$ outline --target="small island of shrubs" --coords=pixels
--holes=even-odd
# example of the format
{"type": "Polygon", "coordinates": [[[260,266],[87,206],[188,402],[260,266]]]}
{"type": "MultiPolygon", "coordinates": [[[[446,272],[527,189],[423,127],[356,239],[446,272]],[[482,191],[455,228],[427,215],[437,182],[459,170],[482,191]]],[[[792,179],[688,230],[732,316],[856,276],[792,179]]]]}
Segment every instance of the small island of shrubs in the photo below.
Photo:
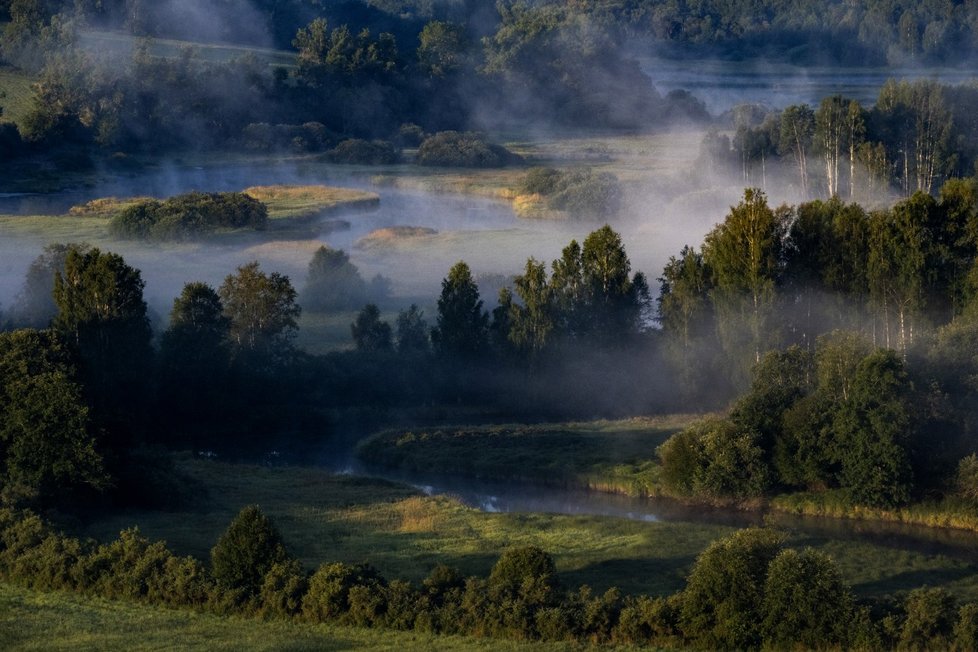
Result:
{"type": "Polygon", "coordinates": [[[137,203],[124,209],[113,218],[109,225],[110,232],[113,236],[130,239],[178,240],[191,238],[222,229],[241,229],[264,230],[268,220],[268,209],[263,203],[243,193],[234,192],[214,193],[191,192],[163,200],[149,200],[137,203]]]}

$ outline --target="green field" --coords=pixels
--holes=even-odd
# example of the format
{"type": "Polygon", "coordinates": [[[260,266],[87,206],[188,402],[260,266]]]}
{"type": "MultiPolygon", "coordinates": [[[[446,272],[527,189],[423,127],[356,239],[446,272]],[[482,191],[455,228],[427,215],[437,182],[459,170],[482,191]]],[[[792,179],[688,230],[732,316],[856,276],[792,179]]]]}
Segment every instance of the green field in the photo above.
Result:
{"type": "MultiPolygon", "coordinates": [[[[616,585],[626,593],[668,594],[681,589],[694,558],[712,541],[733,531],[732,527],[693,522],[642,522],[608,517],[486,513],[466,507],[448,496],[427,497],[409,487],[378,480],[334,475],[309,467],[259,467],[200,460],[184,455],[176,465],[190,480],[197,503],[173,512],[127,511],[72,526],[72,532],[102,540],[114,538],[121,529],[137,525],[149,539],[165,539],[173,551],[207,559],[210,548],[235,514],[244,505],[257,504],[275,521],[292,552],[310,569],[325,561],[370,562],[387,577],[419,581],[439,562],[457,566],[466,574],[486,575],[504,548],[514,545],[536,544],[554,555],[562,582],[571,587],[588,584],[600,591],[616,585]]],[[[885,544],[798,533],[788,530],[789,546],[813,546],[833,556],[858,596],[877,596],[922,586],[944,586],[962,600],[978,600],[978,565],[941,555],[902,549],[885,544]]]]}
{"type": "Polygon", "coordinates": [[[529,643],[365,629],[332,625],[311,625],[280,622],[265,622],[113,601],[67,594],[38,592],[0,583],[0,648],[8,652],[38,652],[108,650],[126,650],[132,652],[167,650],[255,652],[286,652],[360,650],[381,652],[410,651],[528,650],[533,651],[567,650],[567,644],[529,643]]]}
{"type": "Polygon", "coordinates": [[[376,435],[363,443],[359,450],[360,457],[370,463],[401,469],[495,479],[511,479],[605,490],[640,496],[652,496],[661,494],[657,481],[658,465],[653,462],[656,448],[673,434],[688,425],[694,417],[686,415],[574,424],[511,425],[455,428],[451,427],[390,431],[376,435]]]}

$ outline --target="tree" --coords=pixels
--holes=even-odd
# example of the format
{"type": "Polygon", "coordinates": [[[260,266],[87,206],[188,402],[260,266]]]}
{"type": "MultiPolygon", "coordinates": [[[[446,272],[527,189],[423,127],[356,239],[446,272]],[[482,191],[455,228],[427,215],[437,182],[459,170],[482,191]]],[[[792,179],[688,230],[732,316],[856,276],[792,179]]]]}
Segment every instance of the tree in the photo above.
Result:
{"type": "Polygon", "coordinates": [[[780,552],[771,562],[767,570],[762,609],[764,643],[774,649],[845,647],[848,637],[848,631],[853,615],[853,598],[834,562],[827,556],[811,549],[800,551],[788,549],[780,552]]]}
{"type": "Polygon", "coordinates": [[[477,355],[485,351],[488,341],[488,315],[483,309],[483,303],[479,296],[479,291],[473,279],[468,265],[461,260],[451,268],[448,275],[442,282],[442,291],[438,301],[438,315],[436,325],[432,332],[432,340],[437,348],[442,354],[468,356],[477,355]]]}
{"type": "Polygon", "coordinates": [[[174,300],[168,328],[162,335],[160,355],[162,391],[169,410],[199,417],[201,413],[212,408],[230,361],[229,341],[230,319],[224,315],[222,303],[217,293],[205,283],[196,282],[185,285],[179,297],[174,300]]]}
{"type": "Polygon", "coordinates": [[[366,285],[356,266],[350,262],[349,257],[344,251],[321,246],[314,254],[309,264],[306,285],[301,297],[301,304],[306,310],[323,311],[335,309],[347,309],[359,304],[367,294],[366,285]]]}
{"type": "Polygon", "coordinates": [[[92,423],[71,363],[71,356],[60,337],[53,331],[20,330],[0,335],[0,482],[8,500],[18,497],[34,497],[45,506],[80,488],[104,490],[110,482],[92,423]]]}
{"type": "Polygon", "coordinates": [[[910,450],[912,421],[909,407],[910,387],[907,373],[901,360],[893,351],[882,349],[868,355],[859,362],[854,376],[849,399],[840,406],[833,423],[841,463],[840,485],[848,490],[856,502],[872,506],[892,507],[909,501],[912,485],[912,472],[910,464],[910,450]]]}
{"type": "Polygon", "coordinates": [[[130,424],[142,412],[140,408],[146,399],[146,385],[152,360],[151,331],[142,292],[144,284],[139,271],[126,265],[122,257],[95,249],[85,252],[74,249],[67,251],[63,272],[55,273],[54,299],[59,311],[52,325],[78,352],[83,384],[98,418],[130,424]]]}
{"type": "Polygon", "coordinates": [[[357,351],[364,352],[371,352],[390,351],[392,347],[392,332],[389,324],[380,320],[380,312],[377,306],[373,304],[367,304],[360,312],[355,320],[351,325],[351,332],[357,351]]]}
{"type": "Polygon", "coordinates": [[[550,336],[554,329],[553,306],[551,289],[547,279],[545,265],[531,258],[527,260],[524,273],[515,278],[514,285],[522,304],[512,303],[509,308],[509,317],[510,321],[509,338],[516,348],[529,354],[532,359],[538,356],[548,343],[550,336]]]}
{"type": "Polygon", "coordinates": [[[237,273],[226,277],[218,292],[224,307],[224,314],[230,321],[230,338],[235,354],[274,360],[288,354],[291,350],[291,341],[298,329],[297,320],[302,310],[296,303],[296,293],[287,277],[276,272],[266,274],[260,270],[259,263],[255,261],[238,268],[237,273]]]}
{"type": "Polygon", "coordinates": [[[639,273],[630,278],[630,262],[624,248],[620,235],[606,225],[588,235],[583,244],[581,252],[581,276],[586,298],[586,327],[589,335],[598,340],[609,342],[620,342],[641,330],[643,313],[649,301],[647,284],[643,275],[639,273]]]}
{"type": "Polygon", "coordinates": [[[26,274],[24,284],[11,310],[13,321],[19,325],[34,328],[43,328],[48,326],[57,313],[58,309],[53,297],[54,282],[56,273],[63,272],[65,261],[69,251],[75,250],[83,254],[89,249],[88,245],[81,243],[56,244],[46,245],[42,252],[31,264],[26,274]]]}
{"type": "Polygon", "coordinates": [[[848,104],[843,97],[837,95],[822,99],[815,116],[815,127],[814,138],[822,154],[825,167],[827,196],[831,198],[838,195],[840,186],[839,179],[840,161],[847,145],[846,141],[847,133],[848,104]]]}
{"type": "Polygon", "coordinates": [[[701,254],[696,252],[693,248],[687,246],[681,251],[679,259],[671,256],[659,279],[660,291],[657,301],[658,307],[658,320],[664,331],[669,337],[679,341],[682,354],[681,368],[687,369],[692,342],[695,338],[702,335],[708,322],[710,279],[701,254]]]}
{"type": "Polygon", "coordinates": [[[762,611],[765,582],[769,565],[782,549],[781,536],[767,529],[746,529],[711,544],[697,559],[690,574],[684,591],[680,616],[680,629],[699,646],[709,649],[741,649],[757,647],[761,643],[762,629],[762,611]]]}
{"type": "Polygon", "coordinates": [[[256,596],[261,589],[265,576],[275,564],[285,563],[290,559],[278,531],[257,505],[250,505],[242,509],[232,521],[211,551],[211,568],[213,576],[222,589],[240,591],[245,599],[256,596]]]}
{"type": "Polygon", "coordinates": [[[717,311],[718,327],[727,350],[732,352],[747,344],[755,363],[760,361],[764,335],[770,336],[769,319],[775,296],[775,289],[781,275],[787,215],[782,212],[775,212],[768,207],[765,195],[757,189],[747,189],[741,202],[731,210],[724,222],[713,229],[706,237],[703,248],[703,261],[712,273],[712,299],[717,311]],[[739,329],[745,324],[750,338],[746,343],[739,342],[739,329]]]}
{"type": "Polygon", "coordinates": [[[809,197],[809,177],[807,167],[807,159],[815,128],[815,121],[814,112],[807,104],[788,106],[781,115],[780,145],[782,153],[790,153],[793,157],[798,170],[800,184],[803,197],[809,197]]]}
{"type": "Polygon", "coordinates": [[[424,72],[433,77],[443,77],[453,75],[466,65],[466,40],[464,30],[461,26],[451,23],[440,21],[431,21],[425,25],[418,37],[419,43],[417,50],[417,56],[419,64],[424,72]]]}
{"type": "Polygon", "coordinates": [[[424,312],[412,303],[409,308],[399,312],[396,321],[396,336],[398,353],[427,353],[429,349],[429,331],[427,323],[424,319],[424,312]]]}

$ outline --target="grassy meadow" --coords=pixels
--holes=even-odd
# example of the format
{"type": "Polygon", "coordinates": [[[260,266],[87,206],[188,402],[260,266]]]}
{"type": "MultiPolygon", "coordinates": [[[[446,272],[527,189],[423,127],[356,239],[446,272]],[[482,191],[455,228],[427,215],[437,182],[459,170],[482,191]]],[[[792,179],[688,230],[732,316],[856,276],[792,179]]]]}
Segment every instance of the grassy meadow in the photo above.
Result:
{"type": "MultiPolygon", "coordinates": [[[[571,587],[587,584],[600,591],[616,585],[626,593],[664,595],[681,589],[694,559],[711,541],[734,531],[733,527],[695,522],[643,522],[609,517],[480,512],[446,496],[426,496],[411,487],[380,480],[333,475],[316,468],[291,466],[262,467],[203,460],[186,455],[177,459],[177,467],[186,477],[196,499],[193,505],[172,512],[130,511],[65,524],[74,533],[102,540],[112,539],[124,528],[136,526],[151,539],[164,539],[177,554],[190,554],[206,560],[214,543],[237,511],[248,504],[259,504],[279,528],[289,548],[309,570],[326,561],[369,562],[386,576],[418,582],[439,562],[459,567],[466,575],[487,575],[502,550],[511,545],[537,545],[554,555],[562,582],[571,587]]],[[[787,529],[789,546],[812,546],[831,555],[858,596],[880,596],[925,585],[943,586],[962,600],[978,600],[978,564],[945,554],[901,548],[899,543],[813,534],[787,529]]]]}
{"type": "Polygon", "coordinates": [[[62,593],[45,593],[0,583],[0,648],[8,652],[58,652],[100,650],[124,650],[138,652],[176,649],[205,652],[287,652],[358,650],[377,652],[520,650],[545,652],[568,649],[568,644],[531,643],[455,636],[437,636],[377,629],[365,629],[327,624],[315,625],[273,621],[264,622],[237,617],[227,617],[62,593]]]}

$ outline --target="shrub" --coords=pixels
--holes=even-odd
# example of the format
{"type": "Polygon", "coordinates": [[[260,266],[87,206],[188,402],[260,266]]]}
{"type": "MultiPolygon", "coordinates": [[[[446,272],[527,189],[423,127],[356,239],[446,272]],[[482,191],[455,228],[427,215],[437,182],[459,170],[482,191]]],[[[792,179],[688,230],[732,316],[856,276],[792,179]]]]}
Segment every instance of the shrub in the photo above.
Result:
{"type": "Polygon", "coordinates": [[[684,591],[680,620],[682,632],[701,646],[709,648],[740,649],[758,646],[761,638],[761,609],[768,566],[781,549],[782,539],[777,533],[762,529],[746,529],[714,542],[697,558],[684,591]]]}
{"type": "Polygon", "coordinates": [[[519,597],[533,598],[542,603],[550,602],[554,594],[559,588],[554,560],[549,554],[535,546],[524,546],[506,549],[492,569],[488,580],[490,592],[495,600],[519,597]]]}
{"type": "Polygon", "coordinates": [[[400,154],[391,143],[384,141],[368,141],[360,139],[348,139],[341,142],[333,149],[327,153],[326,158],[332,163],[370,165],[384,165],[397,163],[400,159],[400,154]]]}
{"type": "Polygon", "coordinates": [[[853,599],[833,561],[821,553],[808,549],[803,551],[783,550],[769,565],[764,589],[763,624],[765,642],[780,650],[800,645],[807,648],[826,646],[832,647],[845,645],[853,608],[853,599]]]}
{"type": "Polygon", "coordinates": [[[308,589],[308,581],[298,561],[293,559],[273,564],[264,577],[259,594],[259,614],[265,617],[270,616],[284,618],[295,616],[301,611],[303,597],[308,589]]]}
{"type": "Polygon", "coordinates": [[[219,539],[211,553],[211,568],[213,576],[221,589],[241,589],[245,596],[254,596],[260,593],[266,575],[274,565],[288,562],[289,558],[278,531],[257,505],[252,505],[242,509],[219,539]]]}
{"type": "Polygon", "coordinates": [[[618,623],[613,633],[613,639],[624,643],[640,644],[652,641],[667,641],[678,634],[678,622],[680,603],[678,595],[667,598],[642,596],[626,599],[619,615],[618,623]]]}
{"type": "Polygon", "coordinates": [[[962,652],[978,649],[978,604],[974,603],[964,604],[959,610],[957,621],[954,626],[953,635],[954,649],[962,652]]]}
{"type": "Polygon", "coordinates": [[[567,212],[575,216],[606,217],[616,215],[621,208],[622,191],[618,178],[609,173],[595,173],[589,168],[570,171],[563,171],[547,167],[533,167],[526,173],[517,189],[520,194],[537,194],[546,197],[548,208],[567,212]]]}
{"type": "Polygon", "coordinates": [[[243,228],[263,230],[267,223],[267,207],[262,203],[243,193],[209,193],[191,192],[162,201],[151,200],[138,203],[123,209],[109,224],[110,233],[117,237],[131,239],[177,240],[191,238],[219,229],[234,229],[243,228]]]}
{"type": "MultiPolygon", "coordinates": [[[[350,565],[338,562],[321,565],[310,579],[308,589],[302,601],[302,613],[305,618],[314,622],[322,622],[342,617],[351,610],[350,590],[357,586],[382,587],[385,583],[382,577],[370,565],[350,565]]],[[[358,616],[363,616],[369,608],[368,596],[356,592],[354,600],[357,604],[358,616]]]]}
{"type": "Polygon", "coordinates": [[[483,134],[472,132],[445,131],[434,134],[423,141],[418,149],[417,161],[420,165],[429,166],[485,168],[500,167],[520,162],[522,158],[503,147],[488,142],[483,134]]]}
{"type": "Polygon", "coordinates": [[[898,647],[902,650],[919,651],[938,649],[948,649],[951,640],[955,622],[956,611],[954,599],[944,588],[920,588],[910,592],[904,604],[905,612],[905,619],[901,628],[898,647]]]}

